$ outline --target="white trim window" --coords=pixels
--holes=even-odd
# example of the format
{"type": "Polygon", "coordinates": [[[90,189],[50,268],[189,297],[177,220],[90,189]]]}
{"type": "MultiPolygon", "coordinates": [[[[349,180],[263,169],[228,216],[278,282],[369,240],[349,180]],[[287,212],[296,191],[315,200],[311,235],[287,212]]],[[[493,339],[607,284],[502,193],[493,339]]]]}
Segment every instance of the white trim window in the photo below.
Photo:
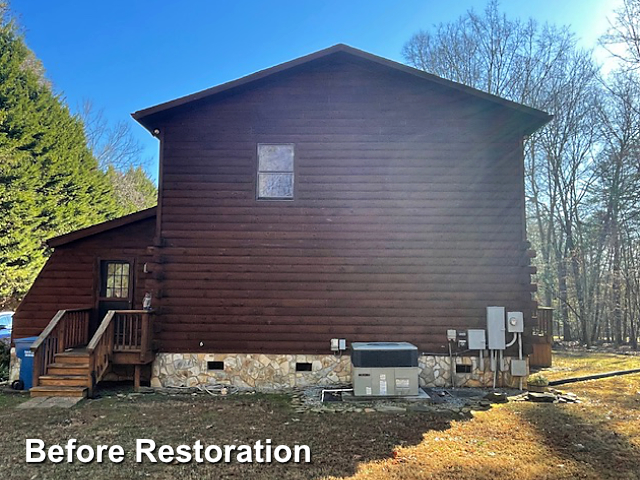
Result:
{"type": "Polygon", "coordinates": [[[257,195],[258,199],[292,200],[294,195],[294,144],[258,144],[258,162],[257,195]]]}

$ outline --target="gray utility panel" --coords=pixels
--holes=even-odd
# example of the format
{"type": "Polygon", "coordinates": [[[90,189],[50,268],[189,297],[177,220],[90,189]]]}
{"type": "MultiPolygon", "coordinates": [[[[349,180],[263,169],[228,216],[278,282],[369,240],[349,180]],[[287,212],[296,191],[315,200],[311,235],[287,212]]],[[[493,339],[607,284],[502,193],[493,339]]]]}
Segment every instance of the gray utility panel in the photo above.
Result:
{"type": "Polygon", "coordinates": [[[486,335],[484,329],[468,329],[468,346],[470,350],[486,350],[486,335]]]}
{"type": "Polygon", "coordinates": [[[506,339],[505,308],[503,307],[492,306],[487,308],[487,326],[488,348],[491,350],[504,350],[506,347],[506,339]]]}
{"type": "Polygon", "coordinates": [[[395,396],[418,395],[418,378],[420,370],[418,366],[418,350],[416,346],[406,342],[356,342],[351,344],[351,355],[353,376],[354,396],[395,396]]]}

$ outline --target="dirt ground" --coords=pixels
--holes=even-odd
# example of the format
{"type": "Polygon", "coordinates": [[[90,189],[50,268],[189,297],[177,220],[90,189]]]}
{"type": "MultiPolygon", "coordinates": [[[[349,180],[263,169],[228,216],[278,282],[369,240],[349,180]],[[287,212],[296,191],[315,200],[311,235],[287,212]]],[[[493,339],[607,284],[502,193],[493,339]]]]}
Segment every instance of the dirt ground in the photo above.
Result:
{"type": "MultiPolygon", "coordinates": [[[[548,404],[516,402],[495,406],[486,412],[473,412],[473,417],[428,412],[378,413],[334,413],[296,412],[287,395],[237,395],[216,398],[206,395],[118,395],[82,402],[71,409],[14,409],[24,398],[13,394],[0,394],[0,479],[63,479],[80,477],[96,479],[146,478],[293,479],[347,478],[370,479],[542,479],[547,478],[560,479],[640,479],[640,374],[569,385],[567,389],[578,395],[583,402],[576,404],[548,404]],[[312,450],[311,464],[196,464],[136,464],[133,457],[136,438],[151,438],[157,443],[176,446],[201,440],[205,444],[251,444],[258,440],[272,439],[272,444],[307,444],[312,450]],[[25,464],[25,438],[40,438],[48,445],[76,438],[79,444],[119,444],[128,452],[124,463],[25,464]]],[[[544,373],[550,378],[563,378],[575,372],[599,372],[640,366],[640,359],[601,354],[563,353],[556,356],[554,368],[544,373]]]]}

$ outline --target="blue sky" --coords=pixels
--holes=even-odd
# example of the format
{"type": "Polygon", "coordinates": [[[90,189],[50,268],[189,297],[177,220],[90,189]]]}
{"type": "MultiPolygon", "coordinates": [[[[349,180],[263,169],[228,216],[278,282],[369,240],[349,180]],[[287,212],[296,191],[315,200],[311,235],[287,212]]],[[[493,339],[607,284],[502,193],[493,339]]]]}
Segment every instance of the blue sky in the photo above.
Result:
{"type": "MultiPolygon", "coordinates": [[[[102,108],[110,121],[131,121],[136,136],[145,146],[145,155],[153,159],[148,169],[155,178],[157,172],[157,141],[129,117],[131,112],[231,80],[337,43],[344,43],[400,62],[402,46],[416,30],[429,28],[433,24],[453,20],[470,8],[482,10],[487,2],[469,0],[343,1],[234,1],[224,0],[171,2],[162,0],[153,2],[112,0],[107,2],[12,0],[11,6],[23,29],[28,44],[42,61],[55,90],[63,95],[72,109],[84,99],[91,99],[97,108],[102,108]]],[[[511,0],[502,2],[501,8],[509,16],[571,26],[586,47],[592,47],[606,26],[620,0],[511,0]]]]}

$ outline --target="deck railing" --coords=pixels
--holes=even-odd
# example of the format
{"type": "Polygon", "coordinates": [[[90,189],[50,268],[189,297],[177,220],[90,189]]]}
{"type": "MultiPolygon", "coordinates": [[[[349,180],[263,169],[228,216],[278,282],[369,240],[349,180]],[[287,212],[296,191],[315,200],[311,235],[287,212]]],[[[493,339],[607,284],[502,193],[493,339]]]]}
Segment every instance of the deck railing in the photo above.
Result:
{"type": "Polygon", "coordinates": [[[87,352],[90,356],[90,370],[93,376],[93,385],[99,382],[106,372],[112,360],[114,354],[123,353],[139,354],[140,363],[144,363],[146,358],[152,353],[152,326],[153,312],[144,310],[111,310],[105,316],[97,330],[87,346],[87,352]]]}
{"type": "Polygon", "coordinates": [[[537,325],[533,328],[532,343],[532,351],[529,360],[530,366],[535,367],[550,367],[552,363],[553,324],[553,308],[545,307],[538,307],[536,314],[537,320],[537,325]]]}
{"type": "Polygon", "coordinates": [[[140,351],[150,347],[149,341],[151,337],[148,335],[150,327],[150,321],[151,317],[148,311],[132,310],[127,311],[116,311],[114,322],[114,350],[123,352],[140,351]]]}
{"type": "Polygon", "coordinates": [[[551,342],[553,338],[553,308],[547,307],[538,307],[537,312],[537,326],[533,330],[533,334],[541,337],[545,337],[551,342]]]}
{"type": "Polygon", "coordinates": [[[38,386],[39,377],[45,374],[49,365],[54,363],[56,354],[64,352],[67,349],[86,345],[88,341],[89,327],[91,308],[83,308],[79,309],[70,309],[58,311],[38,338],[30,347],[34,357],[33,382],[33,386],[38,386]]]}

